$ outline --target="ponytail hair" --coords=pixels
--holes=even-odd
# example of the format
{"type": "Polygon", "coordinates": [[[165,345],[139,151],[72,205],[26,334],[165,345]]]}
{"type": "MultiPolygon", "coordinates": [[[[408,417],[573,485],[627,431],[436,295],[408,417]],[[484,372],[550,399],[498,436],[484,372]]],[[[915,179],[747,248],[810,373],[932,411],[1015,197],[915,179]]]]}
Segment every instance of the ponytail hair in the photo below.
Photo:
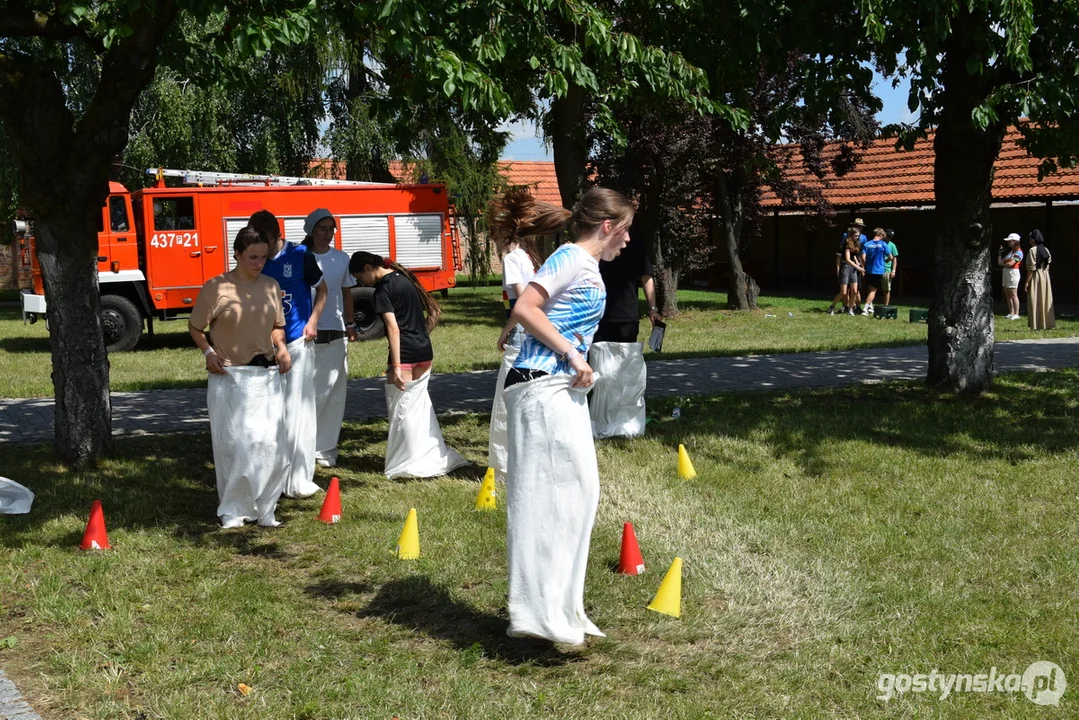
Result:
{"type": "Polygon", "coordinates": [[[413,285],[419,294],[426,314],[425,328],[429,333],[436,327],[441,316],[441,308],[412,272],[406,268],[391,260],[366,251],[357,251],[351,257],[349,263],[349,272],[353,274],[363,271],[365,267],[383,268],[396,271],[405,276],[413,285]]]}
{"type": "Polygon", "coordinates": [[[575,206],[572,212],[556,205],[535,200],[525,187],[516,187],[491,201],[488,214],[488,224],[493,238],[503,251],[510,242],[520,242],[521,238],[551,234],[564,230],[569,223],[575,237],[579,238],[596,231],[605,221],[610,220],[620,225],[627,225],[632,222],[636,209],[625,196],[614,190],[596,187],[586,191],[575,206]]]}
{"type": "Polygon", "coordinates": [[[520,243],[523,238],[553,234],[563,230],[573,215],[570,211],[552,204],[538,201],[523,187],[515,187],[494,198],[488,208],[488,225],[492,237],[500,251],[505,252],[509,244],[516,243],[522,244],[532,257],[534,252],[529,245],[520,243]]]}

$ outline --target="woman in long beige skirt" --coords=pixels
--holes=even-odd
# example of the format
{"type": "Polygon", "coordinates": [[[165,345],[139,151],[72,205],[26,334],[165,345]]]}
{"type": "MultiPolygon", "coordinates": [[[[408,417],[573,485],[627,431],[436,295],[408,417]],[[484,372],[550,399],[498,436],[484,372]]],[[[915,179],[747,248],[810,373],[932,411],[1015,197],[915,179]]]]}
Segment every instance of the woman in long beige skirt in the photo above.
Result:
{"type": "Polygon", "coordinates": [[[1055,319],[1052,290],[1049,269],[1052,257],[1045,245],[1044,235],[1036,228],[1029,237],[1030,249],[1026,258],[1026,280],[1024,286],[1027,298],[1028,326],[1035,330],[1055,328],[1055,319]]]}

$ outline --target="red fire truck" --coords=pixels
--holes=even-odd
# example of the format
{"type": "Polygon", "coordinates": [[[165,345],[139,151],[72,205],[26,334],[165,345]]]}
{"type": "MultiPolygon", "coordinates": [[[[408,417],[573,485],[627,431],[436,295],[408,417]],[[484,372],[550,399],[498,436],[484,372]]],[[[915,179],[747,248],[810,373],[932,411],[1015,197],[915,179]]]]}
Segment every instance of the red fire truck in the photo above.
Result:
{"type": "MultiPolygon", "coordinates": [[[[402,185],[243,174],[151,169],[158,179],[154,187],[129,192],[122,184],[110,182],[110,193],[100,215],[98,265],[102,326],[108,352],[134,349],[146,326],[152,337],[154,320],[168,320],[188,315],[200,288],[207,280],[235,266],[231,243],[252,213],[266,208],[283,222],[283,237],[295,243],[304,240],[303,222],[308,213],[319,207],[330,209],[339,223],[334,245],[349,254],[362,249],[387,257],[412,270],[429,292],[454,287],[456,272],[462,269],[462,254],[454,212],[445,184],[402,185]],[[166,176],[182,177],[186,187],[165,187],[166,176]]],[[[35,321],[46,309],[41,273],[35,252],[32,221],[16,221],[15,232],[28,244],[33,290],[22,293],[23,320],[35,321]]],[[[384,335],[381,319],[374,312],[372,288],[353,289],[356,327],[362,340],[384,335]]]]}

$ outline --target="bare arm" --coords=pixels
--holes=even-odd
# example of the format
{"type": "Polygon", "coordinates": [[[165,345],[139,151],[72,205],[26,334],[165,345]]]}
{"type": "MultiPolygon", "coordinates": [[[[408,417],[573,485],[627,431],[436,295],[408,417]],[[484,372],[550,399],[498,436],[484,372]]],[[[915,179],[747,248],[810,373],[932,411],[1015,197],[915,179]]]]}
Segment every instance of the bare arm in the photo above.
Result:
{"type": "Polygon", "coordinates": [[[574,386],[585,387],[592,385],[592,369],[571,343],[560,335],[543,311],[543,306],[549,298],[545,290],[533,282],[517,300],[511,314],[511,321],[519,323],[534,337],[559,355],[570,355],[569,362],[577,374],[572,383],[574,386]]]}
{"type": "Polygon", "coordinates": [[[383,313],[382,315],[384,322],[389,346],[391,373],[389,379],[399,390],[404,390],[405,386],[405,382],[401,374],[400,345],[400,329],[394,313],[383,313]]]}
{"type": "Polygon", "coordinates": [[[356,341],[358,338],[354,322],[355,312],[351,289],[351,287],[342,288],[342,301],[343,313],[346,326],[346,333],[350,341],[356,341]]]}
{"type": "Polygon", "coordinates": [[[898,260],[897,256],[892,255],[891,258],[892,265],[891,272],[891,276],[895,277],[898,267],[898,260]]]}
{"type": "Polygon", "coordinates": [[[317,332],[318,324],[321,313],[325,306],[328,295],[327,285],[324,279],[316,286],[316,292],[311,314],[304,328],[304,336],[305,340],[312,341],[317,338],[317,332]]]}
{"type": "Polygon", "coordinates": [[[224,361],[217,354],[210,345],[208,337],[204,330],[196,327],[189,322],[189,332],[194,342],[203,353],[206,361],[206,370],[211,373],[218,374],[225,374],[224,361]]]}
{"type": "Polygon", "coordinates": [[[662,321],[662,317],[659,312],[656,300],[655,285],[652,275],[642,275],[640,278],[640,285],[644,290],[649,309],[648,315],[653,326],[662,321]]]}
{"type": "Polygon", "coordinates": [[[280,374],[286,374],[291,369],[292,365],[291,357],[288,350],[284,329],[283,327],[274,327],[271,333],[271,337],[275,348],[275,357],[276,357],[280,374]]]}

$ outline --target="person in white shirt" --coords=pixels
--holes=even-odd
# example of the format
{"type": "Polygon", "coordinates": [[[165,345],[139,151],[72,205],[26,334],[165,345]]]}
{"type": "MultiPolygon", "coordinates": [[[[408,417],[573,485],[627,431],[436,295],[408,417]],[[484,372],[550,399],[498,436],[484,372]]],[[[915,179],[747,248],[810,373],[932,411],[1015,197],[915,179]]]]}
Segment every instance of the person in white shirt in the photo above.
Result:
{"type": "Polygon", "coordinates": [[[315,363],[314,384],[316,403],[316,446],[315,460],[320,466],[331,467],[337,465],[339,437],[346,403],[348,372],[347,342],[357,340],[351,287],[356,285],[356,280],[348,271],[350,256],[332,245],[337,228],[336,220],[329,210],[320,207],[309,214],[304,223],[304,230],[307,235],[304,244],[308,246],[322,271],[328,292],[325,307],[319,318],[314,350],[315,363]]]}
{"type": "Polygon", "coordinates": [[[498,373],[489,429],[489,451],[488,466],[494,470],[497,481],[504,482],[508,463],[507,412],[503,392],[506,377],[520,349],[524,330],[515,320],[510,320],[511,310],[517,299],[525,290],[535,274],[537,266],[534,249],[524,244],[530,242],[531,238],[511,238],[504,246],[505,253],[502,258],[503,276],[503,301],[507,318],[498,342],[498,348],[505,354],[498,373]]]}

